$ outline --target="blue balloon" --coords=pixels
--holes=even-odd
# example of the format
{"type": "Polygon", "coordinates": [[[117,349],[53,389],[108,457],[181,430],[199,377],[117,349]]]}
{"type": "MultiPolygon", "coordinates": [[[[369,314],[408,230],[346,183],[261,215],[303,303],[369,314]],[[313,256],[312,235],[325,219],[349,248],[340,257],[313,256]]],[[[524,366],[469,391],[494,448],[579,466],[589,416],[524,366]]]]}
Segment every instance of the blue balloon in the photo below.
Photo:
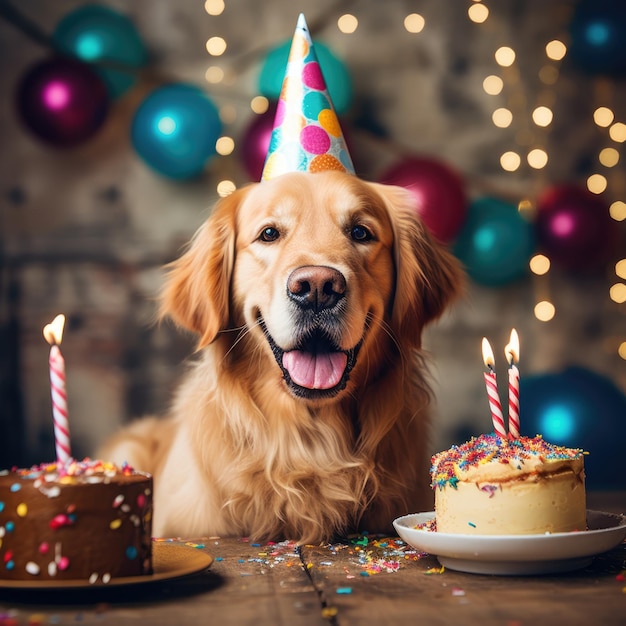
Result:
{"type": "Polygon", "coordinates": [[[570,367],[560,373],[523,377],[520,384],[520,413],[521,433],[526,436],[543,435],[548,442],[569,447],[582,448],[590,454],[585,457],[586,484],[593,489],[626,489],[626,475],[624,471],[623,446],[626,439],[626,396],[608,379],[587,369],[579,367],[570,367]]]}
{"type": "Polygon", "coordinates": [[[578,66],[592,74],[613,75],[623,75],[626,71],[626,51],[623,40],[626,29],[626,5],[621,0],[583,0],[575,9],[570,26],[570,32],[571,40],[569,48],[569,55],[578,66]]]}
{"type": "Polygon", "coordinates": [[[470,277],[478,283],[490,286],[504,285],[520,277],[526,272],[528,261],[534,250],[535,244],[532,226],[522,218],[515,206],[494,198],[485,197],[475,201],[470,205],[467,216],[453,247],[454,253],[463,262],[470,277]]]}
{"type": "MultiPolygon", "coordinates": [[[[340,115],[348,111],[352,100],[352,83],[350,75],[344,64],[325,45],[318,42],[314,42],[315,51],[336,113],[340,115]]],[[[269,52],[263,64],[259,79],[259,89],[262,95],[271,100],[278,100],[280,95],[292,41],[290,40],[269,52]]]]}
{"type": "Polygon", "coordinates": [[[70,12],[59,22],[53,34],[53,40],[60,50],[89,63],[93,63],[107,87],[109,94],[112,98],[118,97],[135,83],[137,70],[146,64],[148,55],[134,24],[125,16],[107,7],[98,5],[85,5],[70,12]],[[127,71],[107,67],[107,61],[129,69],[127,71]]]}
{"type": "Polygon", "coordinates": [[[185,84],[172,84],[156,89],[141,103],[134,116],[131,129],[131,141],[136,151],[147,164],[159,173],[174,179],[185,179],[195,177],[201,173],[206,163],[216,152],[216,142],[222,132],[222,127],[217,108],[202,90],[194,86],[185,84]]]}

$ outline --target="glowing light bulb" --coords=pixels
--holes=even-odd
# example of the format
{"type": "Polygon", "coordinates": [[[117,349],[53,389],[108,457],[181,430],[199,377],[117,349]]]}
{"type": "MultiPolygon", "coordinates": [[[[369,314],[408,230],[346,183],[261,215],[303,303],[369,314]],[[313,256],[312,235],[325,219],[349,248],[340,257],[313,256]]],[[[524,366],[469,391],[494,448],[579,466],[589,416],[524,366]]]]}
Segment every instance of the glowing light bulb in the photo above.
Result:
{"type": "Polygon", "coordinates": [[[508,67],[512,65],[515,61],[516,55],[513,49],[507,46],[503,46],[497,49],[494,55],[495,59],[498,64],[503,67],[508,67]]]}
{"type": "Polygon", "coordinates": [[[566,55],[567,49],[566,45],[560,40],[551,40],[546,46],[546,55],[552,60],[558,61],[563,59],[566,55]]]}
{"type": "Polygon", "coordinates": [[[266,97],[262,96],[257,96],[252,99],[250,103],[250,107],[253,112],[257,114],[262,114],[266,112],[269,108],[269,101],[266,97]]]}
{"type": "Polygon", "coordinates": [[[513,119],[513,115],[511,111],[506,108],[502,107],[495,110],[492,115],[492,120],[495,126],[502,128],[507,128],[511,124],[513,119]]]}
{"type": "Polygon", "coordinates": [[[610,205],[609,209],[609,213],[612,218],[617,221],[624,221],[626,218],[626,203],[622,201],[615,201],[610,205]]]}
{"type": "Polygon", "coordinates": [[[471,5],[468,9],[468,16],[471,21],[475,23],[484,23],[487,19],[489,15],[489,9],[483,4],[478,3],[471,5]]]}
{"type": "Polygon", "coordinates": [[[609,127],[612,123],[614,119],[614,114],[612,110],[606,107],[599,107],[594,111],[593,116],[594,121],[598,126],[603,127],[609,127]]]}
{"type": "Polygon", "coordinates": [[[224,156],[231,154],[234,150],[235,146],[234,140],[230,137],[226,136],[222,136],[217,140],[216,145],[216,152],[221,155],[224,156]]]}
{"type": "Polygon", "coordinates": [[[550,108],[544,106],[540,106],[535,108],[532,114],[532,118],[534,122],[537,126],[543,127],[547,127],[552,122],[553,118],[553,114],[550,108]]]}
{"type": "Polygon", "coordinates": [[[622,359],[626,360],[626,341],[622,342],[618,348],[618,354],[622,359]]]}
{"type": "Polygon", "coordinates": [[[545,275],[550,269],[551,264],[549,258],[541,254],[537,254],[530,259],[529,263],[529,267],[532,272],[537,275],[545,275]]]}
{"type": "Polygon", "coordinates": [[[338,27],[341,32],[346,34],[350,34],[355,32],[358,26],[358,19],[354,15],[350,14],[345,14],[340,16],[337,23],[338,27]]]}
{"type": "Polygon", "coordinates": [[[615,272],[618,277],[625,278],[626,280],[626,259],[622,259],[616,263],[615,268],[615,272]]]}
{"type": "Polygon", "coordinates": [[[214,16],[219,15],[224,11],[225,7],[224,0],[206,0],[204,7],[206,12],[210,15],[214,16]]]}
{"type": "Polygon", "coordinates": [[[226,41],[222,37],[216,36],[210,38],[206,43],[206,48],[208,53],[213,56],[220,56],[226,51],[227,45],[226,41]]]}
{"type": "Polygon", "coordinates": [[[490,95],[496,95],[500,94],[502,90],[504,85],[503,81],[500,77],[493,75],[489,75],[484,79],[483,84],[483,88],[486,93],[490,95]]]}
{"type": "Polygon", "coordinates": [[[425,26],[425,20],[423,16],[417,13],[413,13],[406,16],[404,20],[404,26],[407,31],[411,33],[418,33],[422,31],[425,26]]]}
{"type": "Polygon", "coordinates": [[[512,151],[508,151],[501,155],[500,159],[500,163],[503,170],[511,172],[516,171],[519,167],[521,163],[521,157],[517,153],[512,151]]]}
{"type": "Polygon", "coordinates": [[[626,284],[622,283],[616,283],[611,286],[609,290],[610,299],[619,304],[626,302],[626,284]]]}
{"type": "Polygon", "coordinates": [[[626,123],[618,122],[609,127],[609,135],[612,140],[618,143],[623,143],[626,139],[626,123]]]}
{"type": "Polygon", "coordinates": [[[231,194],[236,190],[236,186],[234,182],[230,180],[225,179],[220,181],[217,186],[217,192],[220,197],[225,197],[231,194]]]}
{"type": "Polygon", "coordinates": [[[537,148],[530,151],[527,156],[527,161],[530,166],[535,169],[542,169],[547,165],[548,161],[548,155],[546,151],[539,148],[537,148]]]}
{"type": "Polygon", "coordinates": [[[556,310],[554,306],[551,302],[543,300],[535,305],[534,309],[534,313],[536,318],[540,321],[546,322],[551,320],[554,318],[556,310]]]}
{"type": "Polygon", "coordinates": [[[599,194],[603,193],[606,189],[608,184],[606,177],[600,174],[594,174],[589,176],[587,180],[587,187],[589,191],[595,194],[599,194]]]}
{"type": "Polygon", "coordinates": [[[619,151],[612,147],[609,147],[602,149],[599,155],[599,161],[603,166],[608,167],[614,167],[619,161],[620,156],[619,151]]]}

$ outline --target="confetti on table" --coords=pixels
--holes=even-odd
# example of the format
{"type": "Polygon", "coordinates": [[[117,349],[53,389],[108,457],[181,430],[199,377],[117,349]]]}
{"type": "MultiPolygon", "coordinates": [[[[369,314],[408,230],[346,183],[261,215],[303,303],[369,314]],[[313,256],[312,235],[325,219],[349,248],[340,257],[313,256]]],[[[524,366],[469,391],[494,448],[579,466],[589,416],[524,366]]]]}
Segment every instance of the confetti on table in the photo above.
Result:
{"type": "Polygon", "coordinates": [[[415,550],[400,539],[382,536],[373,536],[363,532],[363,534],[351,536],[348,543],[328,544],[327,549],[334,555],[341,551],[348,550],[350,556],[354,557],[352,561],[355,568],[359,568],[357,572],[343,566],[347,578],[351,579],[355,577],[355,573],[363,577],[384,573],[395,573],[405,565],[408,560],[417,560],[424,555],[415,550]]]}

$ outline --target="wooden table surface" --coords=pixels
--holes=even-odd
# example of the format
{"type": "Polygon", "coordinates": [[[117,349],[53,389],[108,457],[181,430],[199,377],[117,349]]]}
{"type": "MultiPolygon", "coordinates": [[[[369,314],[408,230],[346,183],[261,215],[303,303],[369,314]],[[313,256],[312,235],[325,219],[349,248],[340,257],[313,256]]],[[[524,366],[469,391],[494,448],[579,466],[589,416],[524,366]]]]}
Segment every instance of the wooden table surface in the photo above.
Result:
{"type": "MultiPolygon", "coordinates": [[[[140,624],[182,626],[203,624],[271,626],[287,625],[320,626],[358,624],[398,624],[507,626],[626,625],[626,543],[596,558],[585,570],[556,575],[534,576],[487,576],[443,570],[434,556],[419,554],[395,537],[388,538],[359,535],[336,544],[298,547],[289,542],[259,545],[242,538],[207,538],[161,542],[208,553],[215,559],[208,570],[181,579],[115,588],[90,588],[76,591],[0,590],[0,626],[55,624],[140,624]]],[[[617,512],[626,512],[626,493],[589,494],[589,509],[617,512]]]]}

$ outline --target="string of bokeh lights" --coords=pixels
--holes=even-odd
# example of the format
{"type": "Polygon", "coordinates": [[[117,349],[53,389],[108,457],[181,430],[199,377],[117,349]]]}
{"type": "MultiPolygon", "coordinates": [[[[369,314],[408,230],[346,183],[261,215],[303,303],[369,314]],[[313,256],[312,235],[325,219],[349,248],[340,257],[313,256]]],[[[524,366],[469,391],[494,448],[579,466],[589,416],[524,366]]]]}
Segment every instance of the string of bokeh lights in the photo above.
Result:
{"type": "MultiPolygon", "coordinates": [[[[542,84],[553,89],[554,95],[546,100],[555,100],[556,86],[560,74],[559,65],[567,53],[567,47],[564,41],[554,39],[545,44],[545,52],[548,62],[539,69],[538,76],[542,84]]],[[[615,113],[608,106],[600,106],[593,111],[593,121],[598,128],[607,129],[610,140],[615,144],[623,144],[626,140],[626,124],[615,120],[615,113]]],[[[549,161],[549,156],[545,146],[536,145],[527,152],[526,159],[529,166],[537,171],[546,167],[549,161]]],[[[535,107],[531,113],[532,122],[539,128],[548,129],[553,122],[554,114],[549,106],[542,104],[535,107]]],[[[598,156],[598,165],[608,169],[615,167],[620,161],[620,152],[613,144],[602,149],[598,156]]],[[[556,314],[556,307],[549,297],[537,302],[534,309],[535,318],[544,322],[552,320],[556,314]]],[[[585,187],[592,193],[598,195],[604,193],[609,185],[607,176],[599,171],[588,176],[585,187]]],[[[529,260],[529,269],[536,276],[547,276],[551,266],[551,260],[544,254],[536,254],[529,260]]],[[[509,172],[516,172],[522,164],[522,158],[518,150],[511,150],[501,154],[500,163],[503,170],[509,172]]],[[[495,62],[502,68],[510,68],[514,65],[516,58],[515,50],[508,46],[501,46],[494,53],[495,62]]],[[[514,123],[514,114],[509,108],[499,107],[494,110],[492,117],[493,124],[500,128],[507,128],[514,123]]],[[[499,75],[488,75],[483,82],[483,89],[488,95],[495,96],[502,94],[506,83],[499,75]]],[[[468,10],[468,18],[475,23],[483,23],[489,18],[489,9],[479,0],[475,0],[468,10]]],[[[618,305],[626,302],[626,284],[620,280],[609,287],[609,298],[618,305]]],[[[609,207],[609,214],[613,220],[622,221],[626,219],[626,202],[616,199],[609,207]]],[[[533,199],[522,199],[518,204],[518,211],[532,215],[535,207],[533,199]]],[[[626,279],[626,259],[620,259],[615,266],[615,278],[626,279]]],[[[626,341],[622,341],[618,346],[617,351],[620,357],[626,360],[626,341]]]]}
{"type": "MultiPolygon", "coordinates": [[[[524,155],[526,164],[538,174],[548,166],[550,158],[546,145],[549,131],[554,119],[553,107],[556,97],[561,64],[567,53],[567,45],[562,39],[553,39],[545,44],[546,63],[538,70],[538,78],[546,89],[540,94],[540,100],[532,110],[514,111],[512,106],[496,106],[491,115],[492,122],[497,128],[508,129],[518,122],[523,124],[531,121],[534,129],[543,131],[543,143],[537,140],[537,132],[516,132],[516,147],[501,154],[499,162],[503,172],[516,173],[523,167],[524,155]]],[[[619,148],[626,140],[626,123],[617,120],[614,111],[608,106],[599,106],[593,112],[593,122],[598,129],[605,133],[610,143],[599,152],[597,159],[597,170],[586,179],[586,187],[593,194],[603,194],[609,187],[609,179],[606,172],[617,166],[621,160],[619,148]]],[[[492,97],[502,97],[507,87],[523,88],[516,65],[517,54],[512,47],[505,45],[497,48],[494,53],[494,59],[500,71],[486,76],[481,84],[485,94],[492,97]]],[[[615,280],[609,290],[610,300],[622,305],[626,300],[626,257],[615,264],[615,280]]],[[[534,310],[535,319],[548,323],[556,316],[556,308],[549,295],[547,281],[538,292],[543,292],[540,300],[538,295],[534,310]]],[[[529,261],[529,269],[534,276],[546,280],[551,268],[551,260],[544,254],[535,254],[529,261]]],[[[480,0],[471,0],[467,13],[469,21],[483,25],[490,17],[489,8],[480,0]]],[[[219,64],[213,63],[206,69],[205,78],[209,84],[227,84],[234,79],[219,64]]],[[[427,23],[420,13],[409,13],[403,20],[404,29],[411,34],[421,34],[427,23]]],[[[339,31],[346,35],[353,34],[359,27],[358,17],[350,13],[344,13],[338,17],[336,24],[339,31]]],[[[227,41],[217,34],[206,41],[207,53],[215,60],[224,54],[227,48],[227,41]]],[[[612,219],[620,222],[626,220],[626,200],[615,200],[610,204],[609,212],[612,219]]],[[[220,156],[229,156],[235,149],[234,138],[224,135],[217,141],[216,150],[220,156]]],[[[518,211],[528,219],[532,219],[536,206],[534,197],[525,197],[518,201],[518,211]]],[[[257,95],[250,100],[250,108],[254,114],[260,115],[268,111],[270,103],[266,97],[257,95]]],[[[226,8],[224,0],[205,0],[205,11],[212,16],[221,15],[226,8]]],[[[226,126],[236,119],[236,108],[227,105],[220,108],[220,117],[226,126]]],[[[235,182],[223,178],[217,185],[217,194],[226,196],[236,189],[235,182]]],[[[620,357],[626,360],[626,341],[621,341],[617,350],[620,357]]]]}

